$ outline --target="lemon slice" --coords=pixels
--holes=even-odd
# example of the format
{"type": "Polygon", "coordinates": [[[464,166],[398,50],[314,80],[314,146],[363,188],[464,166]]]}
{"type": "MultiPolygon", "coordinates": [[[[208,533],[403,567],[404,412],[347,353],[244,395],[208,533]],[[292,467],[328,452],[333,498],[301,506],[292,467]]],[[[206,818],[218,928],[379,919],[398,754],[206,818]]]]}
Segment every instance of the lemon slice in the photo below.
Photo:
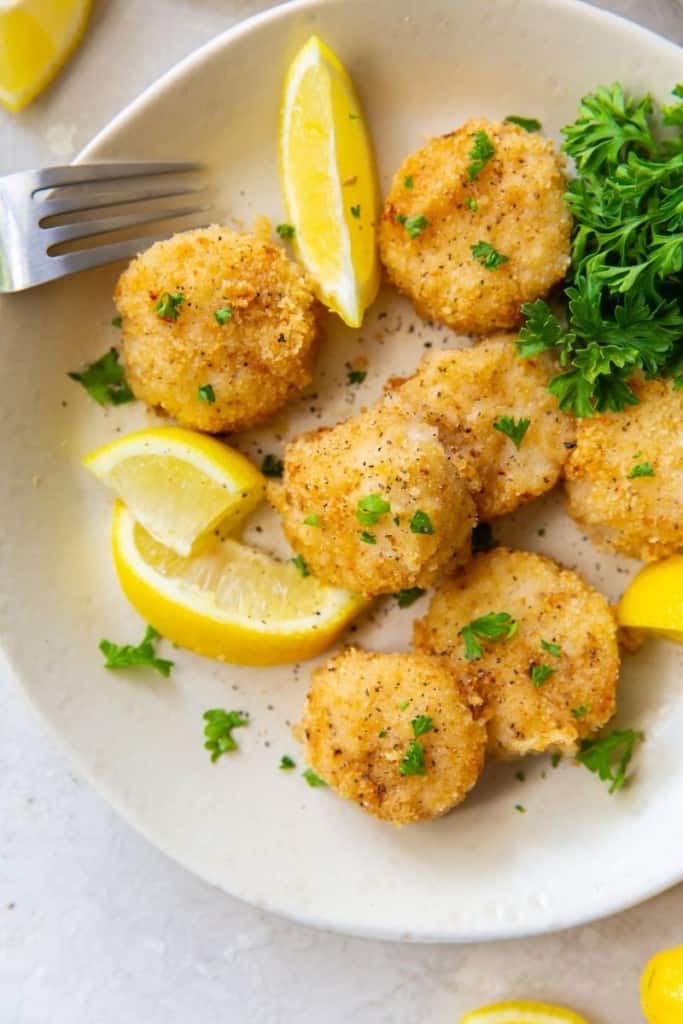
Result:
{"type": "Polygon", "coordinates": [[[488,1006],[465,1015],[461,1020],[461,1024],[589,1024],[584,1018],[567,1009],[547,1004],[527,1001],[511,1001],[488,1006]]]}
{"type": "Polygon", "coordinates": [[[208,657],[244,665],[274,665],[310,658],[324,651],[368,602],[361,597],[324,585],[311,576],[303,577],[293,564],[281,562],[232,539],[218,540],[198,554],[182,558],[154,540],[120,502],[116,505],[113,524],[113,548],[115,565],[123,591],[138,612],[172,642],[208,657]]]}
{"type": "Polygon", "coordinates": [[[265,479],[248,459],[230,447],[210,437],[177,427],[163,427],[135,432],[93,451],[83,461],[83,465],[108,486],[128,507],[133,515],[153,537],[180,555],[188,556],[199,540],[219,525],[232,530],[262,500],[265,490],[265,479]]]}
{"type": "Polygon", "coordinates": [[[622,597],[617,612],[619,624],[649,631],[675,641],[683,643],[683,555],[676,555],[662,561],[646,566],[633,580],[622,597]]]}
{"type": "Polygon", "coordinates": [[[379,285],[379,270],[375,234],[378,205],[377,179],[370,138],[351,78],[339,59],[317,36],[312,36],[290,64],[283,91],[280,127],[280,165],[287,216],[295,229],[294,248],[316,284],[319,297],[351,327],[361,326],[365,309],[375,298],[379,285]]]}
{"type": "Polygon", "coordinates": [[[660,951],[648,962],[641,978],[641,1005],[648,1024],[683,1024],[683,946],[660,951]]]}
{"type": "Polygon", "coordinates": [[[90,13],[91,0],[10,0],[0,3],[0,101],[11,111],[19,111],[41,92],[64,64],[81,39],[90,13]]]}

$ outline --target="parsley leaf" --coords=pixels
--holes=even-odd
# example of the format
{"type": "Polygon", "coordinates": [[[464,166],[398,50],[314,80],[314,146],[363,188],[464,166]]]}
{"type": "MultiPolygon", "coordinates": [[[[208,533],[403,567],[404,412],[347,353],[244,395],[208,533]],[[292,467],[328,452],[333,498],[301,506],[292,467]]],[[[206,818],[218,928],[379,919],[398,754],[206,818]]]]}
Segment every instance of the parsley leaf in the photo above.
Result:
{"type": "Polygon", "coordinates": [[[531,681],[534,687],[538,688],[544,684],[547,680],[551,676],[555,673],[555,669],[546,664],[536,664],[531,667],[530,673],[531,681]]]}
{"type": "Polygon", "coordinates": [[[276,232],[281,239],[285,240],[293,238],[295,234],[295,229],[293,225],[286,223],[277,224],[276,232]]]}
{"type": "Polygon", "coordinates": [[[415,738],[418,738],[425,733],[431,730],[433,726],[433,721],[430,716],[420,715],[412,719],[412,725],[415,738]]]}
{"type": "Polygon", "coordinates": [[[551,754],[551,764],[553,768],[557,768],[560,763],[562,759],[562,754],[556,751],[551,754]]]}
{"type": "Polygon", "coordinates": [[[412,741],[409,745],[399,767],[399,772],[402,776],[421,775],[426,775],[426,768],[424,758],[424,749],[422,745],[416,741],[412,741]]]}
{"type": "Polygon", "coordinates": [[[417,587],[402,589],[394,595],[397,600],[399,608],[406,608],[410,606],[416,601],[425,593],[424,589],[417,587]]]}
{"type": "Polygon", "coordinates": [[[577,120],[563,129],[565,150],[575,163],[579,176],[569,183],[565,197],[574,218],[571,271],[565,293],[568,303],[568,324],[566,328],[542,300],[523,306],[526,323],[519,334],[518,351],[527,357],[552,348],[563,369],[550,383],[561,409],[579,416],[621,410],[638,402],[628,381],[640,369],[648,378],[667,377],[683,353],[683,224],[680,213],[683,180],[683,103],[662,109],[662,121],[676,130],[667,138],[659,132],[651,98],[628,98],[619,84],[603,86],[582,99],[577,120]]]}
{"type": "Polygon", "coordinates": [[[494,422],[493,428],[507,435],[512,441],[518,451],[531,422],[527,417],[516,420],[512,417],[506,416],[501,416],[494,422]]]}
{"type": "Polygon", "coordinates": [[[633,466],[627,475],[628,480],[641,477],[651,477],[655,476],[655,472],[650,463],[646,461],[633,466]]]}
{"type": "Polygon", "coordinates": [[[233,312],[231,308],[226,306],[218,309],[214,311],[214,318],[219,325],[223,326],[231,320],[233,315],[233,312]]]}
{"type": "Polygon", "coordinates": [[[401,215],[397,215],[397,221],[403,225],[407,233],[411,239],[417,238],[428,225],[428,219],[423,215],[416,215],[408,217],[401,215]]]}
{"type": "Polygon", "coordinates": [[[167,321],[177,321],[179,314],[179,308],[184,300],[184,296],[181,292],[171,293],[165,291],[158,299],[154,307],[155,311],[160,318],[167,321]]]}
{"type": "Polygon", "coordinates": [[[210,751],[212,764],[216,762],[220,756],[238,749],[238,745],[232,735],[232,729],[248,725],[248,716],[238,711],[226,711],[222,709],[212,709],[204,712],[203,718],[206,723],[204,730],[205,741],[204,746],[206,750],[210,751]]]}
{"type": "Polygon", "coordinates": [[[122,317],[119,315],[115,315],[111,320],[111,325],[117,328],[122,328],[122,317]]]}
{"type": "Polygon", "coordinates": [[[270,453],[263,456],[261,467],[261,471],[264,476],[271,478],[278,478],[282,477],[284,470],[284,465],[283,460],[270,453]]]}
{"type": "Polygon", "coordinates": [[[503,264],[509,261],[509,257],[499,252],[488,242],[481,240],[470,247],[472,255],[481,265],[490,270],[496,270],[503,264]]]}
{"type": "Polygon", "coordinates": [[[483,656],[483,651],[479,641],[490,641],[505,640],[511,638],[517,630],[519,624],[506,612],[490,613],[473,620],[459,631],[458,635],[462,637],[465,647],[465,659],[470,660],[478,659],[483,656]]]}
{"type": "Polygon", "coordinates": [[[133,401],[135,397],[126,382],[123,368],[120,364],[118,352],[112,348],[103,357],[88,365],[82,372],[69,372],[68,376],[81,384],[94,400],[103,406],[110,404],[118,405],[133,401]]]}
{"type": "Polygon", "coordinates": [[[611,794],[622,788],[627,780],[627,770],[638,741],[645,740],[644,732],[629,729],[613,731],[601,738],[583,741],[577,760],[591,771],[597,773],[600,779],[611,783],[609,790],[611,794]]]}
{"type": "Polygon", "coordinates": [[[466,205],[471,211],[476,212],[479,210],[479,204],[477,200],[470,196],[468,196],[466,200],[466,205]]]}
{"type": "Polygon", "coordinates": [[[296,765],[295,761],[288,755],[282,755],[280,760],[279,765],[280,770],[284,771],[288,771],[294,769],[296,765]]]}
{"type": "Polygon", "coordinates": [[[375,545],[377,542],[375,536],[367,531],[361,531],[359,535],[360,540],[365,543],[371,545],[375,545]]]}
{"type": "Polygon", "coordinates": [[[520,804],[516,804],[515,806],[515,810],[522,814],[523,814],[527,813],[527,809],[522,805],[520,804]]]}
{"type": "Polygon", "coordinates": [[[295,567],[303,579],[310,576],[310,571],[306,562],[300,554],[291,559],[292,563],[295,567]]]}
{"type": "Polygon", "coordinates": [[[104,667],[110,669],[117,669],[133,667],[148,667],[154,669],[166,678],[170,675],[174,663],[169,660],[158,658],[155,649],[156,643],[161,637],[157,630],[148,625],[143,638],[139,645],[118,645],[106,639],[102,639],[99,644],[99,648],[105,657],[104,667]]]}
{"type": "Polygon", "coordinates": [[[412,175],[404,177],[404,187],[409,190],[414,189],[414,179],[412,175]]]}
{"type": "Polygon", "coordinates": [[[590,711],[590,706],[583,704],[571,709],[571,714],[574,719],[580,719],[586,716],[590,711]]]}
{"type": "Polygon", "coordinates": [[[474,528],[472,534],[472,553],[486,552],[498,546],[498,542],[494,538],[490,524],[486,522],[478,522],[474,528]]]}
{"type": "Polygon", "coordinates": [[[304,526],[305,525],[318,528],[322,528],[322,524],[318,514],[312,513],[308,515],[303,519],[304,526]]]}
{"type": "Polygon", "coordinates": [[[430,535],[436,533],[428,513],[418,509],[411,518],[409,522],[409,527],[410,531],[416,534],[423,534],[430,535]]]}
{"type": "Polygon", "coordinates": [[[552,655],[553,657],[558,658],[561,656],[562,650],[560,645],[550,642],[541,639],[540,643],[543,650],[552,655]]]}
{"type": "Polygon", "coordinates": [[[530,118],[516,115],[509,115],[503,120],[507,123],[510,123],[518,126],[522,128],[527,132],[536,132],[541,130],[542,126],[540,121],[534,118],[530,118]]]}
{"type": "Polygon", "coordinates": [[[391,507],[389,502],[382,498],[380,494],[376,493],[372,493],[358,500],[356,512],[356,517],[359,522],[364,525],[375,525],[383,515],[389,512],[391,507]]]}
{"type": "Polygon", "coordinates": [[[361,208],[360,204],[350,207],[350,213],[354,218],[359,219],[361,214],[361,208]]]}
{"type": "Polygon", "coordinates": [[[467,171],[469,179],[473,180],[478,176],[495,153],[495,148],[486,132],[480,131],[474,134],[474,144],[468,155],[469,157],[469,163],[467,171]]]}
{"type": "Polygon", "coordinates": [[[311,788],[317,788],[326,787],[327,783],[309,767],[301,774],[311,788]]]}
{"type": "Polygon", "coordinates": [[[347,373],[347,379],[349,384],[360,384],[366,379],[367,375],[367,371],[361,370],[349,370],[347,373]]]}
{"type": "Polygon", "coordinates": [[[199,387],[198,390],[198,396],[199,400],[209,404],[215,403],[216,399],[214,388],[210,383],[199,387]]]}

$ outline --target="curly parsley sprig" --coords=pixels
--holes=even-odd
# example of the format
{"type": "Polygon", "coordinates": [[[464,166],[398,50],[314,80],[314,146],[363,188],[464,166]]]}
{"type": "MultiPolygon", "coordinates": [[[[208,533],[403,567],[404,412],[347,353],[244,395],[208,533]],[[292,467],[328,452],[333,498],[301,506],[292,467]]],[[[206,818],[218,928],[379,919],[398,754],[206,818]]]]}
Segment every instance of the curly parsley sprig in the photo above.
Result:
{"type": "MultiPolygon", "coordinates": [[[[522,307],[527,321],[519,334],[518,353],[527,358],[554,349],[564,370],[549,383],[562,409],[583,417],[608,410],[617,411],[638,403],[628,381],[640,369],[648,377],[666,377],[678,372],[683,356],[683,102],[662,108],[661,125],[656,123],[652,98],[629,99],[618,83],[582,98],[577,120],[563,129],[565,150],[574,160],[579,176],[568,184],[566,199],[576,221],[572,241],[572,268],[567,288],[568,326],[564,326],[542,299],[522,307]]],[[[674,95],[683,101],[683,84],[676,86],[674,95]]]]}

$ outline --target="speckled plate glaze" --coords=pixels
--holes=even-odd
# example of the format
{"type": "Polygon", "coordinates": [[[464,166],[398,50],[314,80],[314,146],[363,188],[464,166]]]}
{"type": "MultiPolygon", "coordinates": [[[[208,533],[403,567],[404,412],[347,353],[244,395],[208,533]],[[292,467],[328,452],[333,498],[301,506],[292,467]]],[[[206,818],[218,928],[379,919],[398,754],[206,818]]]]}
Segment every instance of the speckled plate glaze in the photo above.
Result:
{"type": "MultiPolygon", "coordinates": [[[[257,670],[219,665],[178,650],[170,680],[105,672],[97,646],[100,636],[133,641],[143,629],[117,587],[109,553],[110,499],[78,465],[81,455],[120,432],[158,421],[139,405],[102,411],[65,374],[116,342],[110,295],[119,269],[112,267],[1,300],[0,319],[2,512],[0,618],[4,650],[20,687],[102,794],[153,843],[208,881],[252,903],[312,924],[349,933],[393,939],[459,941],[511,937],[565,927],[617,911],[677,882],[683,875],[683,702],[680,649],[653,642],[624,664],[618,722],[647,730],[633,786],[613,798],[593,775],[568,763],[553,771],[545,757],[527,761],[523,789],[514,776],[519,766],[490,765],[471,798],[448,818],[398,831],[377,822],[327,791],[309,789],[298,774],[277,771],[281,753],[298,754],[288,726],[299,714],[311,665],[257,670]],[[203,748],[201,712],[215,705],[248,709],[253,724],[240,732],[241,753],[212,765],[203,748]]],[[[664,98],[681,74],[681,50],[630,23],[569,0],[309,0],[274,9],[221,36],[174,69],[123,113],[88,147],[81,159],[199,158],[213,167],[221,215],[230,224],[249,225],[258,212],[280,221],[282,210],[276,171],[276,127],[279,90],[287,63],[310,32],[318,32],[339,52],[355,77],[374,133],[383,187],[403,156],[429,134],[448,131],[469,116],[534,115],[554,134],[573,117],[580,94],[613,79],[664,98]]],[[[373,401],[388,374],[413,369],[426,348],[464,344],[445,329],[422,324],[405,301],[385,289],[360,332],[350,332],[331,319],[312,391],[260,434],[239,439],[245,452],[277,451],[283,438],[311,424],[334,421],[373,401]],[[346,385],[347,363],[362,354],[368,360],[368,379],[357,389],[346,385]]],[[[558,492],[496,527],[501,540],[554,555],[616,599],[635,568],[594,549],[569,520],[558,492]]],[[[404,649],[412,616],[424,612],[424,599],[407,612],[388,599],[356,627],[353,638],[373,649],[404,649]]],[[[283,544],[273,517],[264,509],[247,531],[254,542],[278,550],[283,544]]]]}

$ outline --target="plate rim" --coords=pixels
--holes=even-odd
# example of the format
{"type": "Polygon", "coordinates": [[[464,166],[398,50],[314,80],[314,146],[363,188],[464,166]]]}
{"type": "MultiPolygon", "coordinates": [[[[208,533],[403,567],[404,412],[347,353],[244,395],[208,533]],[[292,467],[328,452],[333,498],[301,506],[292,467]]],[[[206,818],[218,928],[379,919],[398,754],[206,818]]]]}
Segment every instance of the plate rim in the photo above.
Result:
{"type": "MultiPolygon", "coordinates": [[[[683,881],[683,865],[665,877],[633,889],[628,897],[609,900],[595,912],[555,913],[540,925],[496,922],[496,927],[472,931],[459,930],[457,935],[445,930],[397,933],[395,929],[375,926],[330,923],[310,912],[300,911],[280,899],[254,898],[225,882],[200,873],[183,857],[169,850],[166,843],[148,828],[142,816],[125,806],[106,776],[98,776],[97,770],[52,720],[22,681],[22,673],[15,665],[3,632],[0,642],[0,668],[58,748],[65,753],[92,787],[125,822],[160,852],[205,884],[249,905],[301,925],[336,934],[372,940],[426,944],[460,944],[510,940],[555,933],[597,921],[637,906],[683,881]]],[[[263,10],[237,22],[185,56],[144,89],[124,107],[86,143],[73,160],[73,164],[83,163],[90,159],[118,128],[150,105],[171,86],[218,51],[228,48],[264,24],[285,20],[296,14],[308,11],[318,11],[334,4],[338,0],[288,0],[288,2],[263,10]]],[[[623,16],[596,6],[584,0],[543,0],[549,8],[573,11],[604,25],[618,25],[620,29],[640,38],[647,35],[656,45],[683,57],[683,46],[623,16]]]]}

